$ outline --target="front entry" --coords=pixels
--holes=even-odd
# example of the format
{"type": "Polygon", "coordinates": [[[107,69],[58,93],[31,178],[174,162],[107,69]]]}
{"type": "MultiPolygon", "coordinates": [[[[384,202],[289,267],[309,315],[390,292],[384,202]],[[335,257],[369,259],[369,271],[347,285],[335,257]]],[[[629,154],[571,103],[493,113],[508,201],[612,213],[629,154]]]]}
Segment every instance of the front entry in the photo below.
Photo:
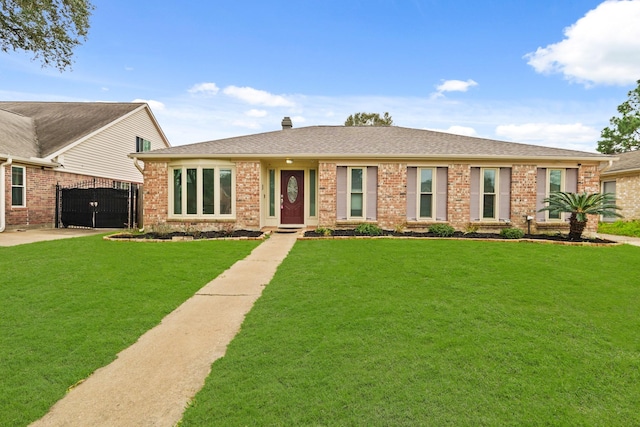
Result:
{"type": "Polygon", "coordinates": [[[304,171],[300,170],[281,170],[281,187],[280,191],[281,197],[281,201],[280,220],[281,224],[293,224],[300,225],[304,224],[304,171]]]}

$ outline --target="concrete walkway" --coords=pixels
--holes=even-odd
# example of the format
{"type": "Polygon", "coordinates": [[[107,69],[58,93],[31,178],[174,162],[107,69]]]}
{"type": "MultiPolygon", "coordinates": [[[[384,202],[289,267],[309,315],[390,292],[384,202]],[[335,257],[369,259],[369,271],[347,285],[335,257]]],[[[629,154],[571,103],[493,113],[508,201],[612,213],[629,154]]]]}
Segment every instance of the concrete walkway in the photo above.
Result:
{"type": "Polygon", "coordinates": [[[180,419],[188,403],[202,387],[213,362],[224,355],[228,344],[237,333],[244,318],[296,241],[297,234],[278,234],[274,233],[246,258],[237,262],[162,320],[161,324],[144,334],[135,344],[119,353],[117,359],[107,366],[99,369],[52,407],[49,413],[31,425],[36,427],[49,426],[174,426],[180,419]]]}
{"type": "Polygon", "coordinates": [[[634,237],[623,236],[598,233],[593,236],[599,238],[609,240],[617,242],[624,243],[636,246],[640,246],[640,238],[634,237]]]}
{"type": "Polygon", "coordinates": [[[113,229],[92,229],[70,228],[41,228],[43,229],[10,230],[6,230],[0,234],[0,246],[12,246],[37,242],[41,241],[45,241],[92,235],[118,231],[113,229]]]}

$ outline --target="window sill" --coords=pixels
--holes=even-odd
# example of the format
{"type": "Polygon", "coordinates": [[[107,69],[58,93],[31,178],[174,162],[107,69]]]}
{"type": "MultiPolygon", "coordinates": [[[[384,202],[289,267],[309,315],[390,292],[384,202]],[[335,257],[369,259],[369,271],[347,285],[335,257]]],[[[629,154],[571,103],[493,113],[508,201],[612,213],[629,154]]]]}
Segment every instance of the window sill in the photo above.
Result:
{"type": "Polygon", "coordinates": [[[438,220],[421,220],[417,221],[413,220],[411,221],[407,221],[406,226],[406,228],[411,229],[417,229],[426,228],[432,225],[439,224],[448,224],[448,221],[438,220]]]}
{"type": "Polygon", "coordinates": [[[479,227],[485,229],[500,229],[513,227],[511,222],[499,221],[472,221],[469,223],[471,227],[472,226],[479,227]]]}
{"type": "Polygon", "coordinates": [[[344,219],[336,221],[336,225],[341,226],[351,226],[358,225],[364,223],[377,224],[377,220],[366,219],[362,218],[364,219],[354,219],[344,220],[344,219]]]}
{"type": "Polygon", "coordinates": [[[536,227],[538,230],[547,229],[569,229],[570,227],[569,223],[559,220],[558,221],[540,222],[536,222],[536,227]]]}

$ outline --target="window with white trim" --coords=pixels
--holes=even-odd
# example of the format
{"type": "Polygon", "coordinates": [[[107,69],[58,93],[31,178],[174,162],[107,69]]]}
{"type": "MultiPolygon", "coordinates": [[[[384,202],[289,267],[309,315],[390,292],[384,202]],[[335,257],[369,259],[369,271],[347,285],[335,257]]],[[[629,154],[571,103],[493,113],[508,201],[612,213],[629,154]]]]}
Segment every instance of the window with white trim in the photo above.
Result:
{"type": "Polygon", "coordinates": [[[231,166],[209,165],[186,165],[170,167],[170,216],[186,218],[232,218],[235,214],[235,198],[233,193],[235,186],[235,169],[231,166]]]}
{"type": "Polygon", "coordinates": [[[347,183],[348,195],[347,199],[348,207],[347,205],[348,218],[351,219],[366,218],[365,208],[366,204],[366,167],[349,167],[348,170],[347,183]]]}
{"type": "Polygon", "coordinates": [[[12,171],[11,190],[11,206],[16,207],[26,207],[26,196],[25,173],[25,168],[21,166],[12,166],[11,171],[12,171]]]}
{"type": "MultiPolygon", "coordinates": [[[[565,185],[565,169],[547,169],[547,192],[546,197],[549,197],[552,193],[557,192],[564,191],[565,185]]],[[[552,220],[562,220],[562,213],[555,211],[547,211],[547,219],[552,220]]]]}
{"type": "Polygon", "coordinates": [[[483,220],[497,220],[499,215],[499,205],[498,201],[499,197],[499,182],[498,184],[499,176],[499,169],[495,168],[483,168],[481,171],[481,187],[480,191],[481,199],[481,214],[480,218],[483,220]]]}
{"type": "Polygon", "coordinates": [[[417,202],[418,208],[418,219],[433,219],[435,211],[435,199],[434,195],[435,183],[435,172],[434,168],[418,168],[418,198],[417,202]]]}

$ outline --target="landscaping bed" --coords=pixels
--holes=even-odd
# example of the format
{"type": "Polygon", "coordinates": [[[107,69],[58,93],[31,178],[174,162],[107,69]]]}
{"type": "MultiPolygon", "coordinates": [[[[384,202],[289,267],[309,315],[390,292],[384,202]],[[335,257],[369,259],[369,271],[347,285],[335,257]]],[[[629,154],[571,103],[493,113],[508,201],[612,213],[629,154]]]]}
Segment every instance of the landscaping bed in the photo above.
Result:
{"type": "MultiPolygon", "coordinates": [[[[496,233],[465,232],[455,231],[451,236],[443,236],[437,233],[426,231],[410,231],[398,232],[390,230],[381,230],[377,237],[425,238],[437,238],[472,239],[499,240],[508,240],[543,241],[567,243],[596,244],[615,244],[616,242],[604,239],[583,237],[579,239],[570,240],[566,234],[525,234],[519,239],[508,238],[496,233]]],[[[371,234],[363,233],[353,229],[340,229],[330,230],[325,229],[321,230],[312,230],[304,232],[304,237],[309,238],[357,237],[365,236],[370,237],[375,237],[371,234]]]]}
{"type": "Polygon", "coordinates": [[[211,239],[234,238],[262,238],[264,233],[260,231],[244,230],[240,230],[226,231],[223,230],[219,231],[199,231],[189,232],[183,231],[167,232],[123,233],[115,234],[107,237],[110,239],[148,240],[161,240],[165,241],[178,240],[192,240],[211,239]]]}

